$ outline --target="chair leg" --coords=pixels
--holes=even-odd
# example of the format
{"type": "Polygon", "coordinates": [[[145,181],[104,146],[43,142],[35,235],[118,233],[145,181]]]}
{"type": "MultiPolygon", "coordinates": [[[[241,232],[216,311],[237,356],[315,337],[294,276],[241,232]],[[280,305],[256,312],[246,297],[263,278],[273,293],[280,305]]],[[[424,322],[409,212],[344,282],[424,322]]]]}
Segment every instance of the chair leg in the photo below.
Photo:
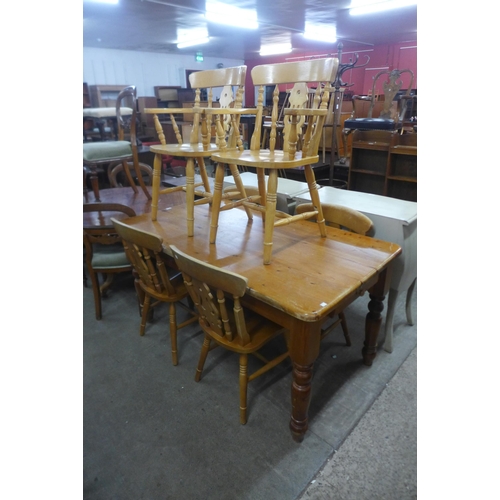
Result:
{"type": "Polygon", "coordinates": [[[209,240],[210,244],[214,244],[216,240],[218,225],[218,221],[220,209],[222,198],[222,191],[224,175],[225,165],[218,163],[216,167],[216,172],[214,184],[214,189],[212,201],[212,211],[210,227],[210,238],[209,240]]]}
{"type": "Polygon", "coordinates": [[[138,155],[136,150],[133,151],[134,165],[134,169],[136,173],[138,181],[140,186],[147,198],[147,199],[151,199],[151,196],[145,184],[143,179],[141,170],[140,168],[138,155]]]}
{"type": "Polygon", "coordinates": [[[247,398],[248,376],[248,354],[240,354],[239,386],[240,388],[240,423],[244,425],[247,421],[247,398]]]}
{"type": "Polygon", "coordinates": [[[90,167],[90,179],[93,192],[95,197],[95,201],[100,202],[99,185],[98,183],[97,168],[95,164],[90,167]]]}
{"type": "MultiPolygon", "coordinates": [[[[237,165],[233,164],[229,165],[230,169],[232,175],[237,189],[241,194],[242,198],[246,198],[246,194],[243,182],[240,175],[237,165]]],[[[249,220],[253,220],[253,215],[250,208],[246,207],[244,207],[246,211],[249,220]]]]}
{"type": "Polygon", "coordinates": [[[269,173],[267,193],[266,197],[265,214],[264,252],[264,257],[263,262],[265,265],[270,264],[271,260],[273,244],[273,235],[276,209],[277,191],[277,169],[272,169],[269,173]]]}
{"type": "Polygon", "coordinates": [[[101,296],[105,296],[107,291],[110,287],[114,280],[114,274],[112,273],[107,273],[106,276],[104,283],[100,286],[100,290],[101,296]]]}
{"type": "Polygon", "coordinates": [[[151,302],[151,298],[149,295],[145,295],[142,311],[140,330],[140,336],[144,336],[145,332],[145,329],[148,317],[151,302]]]}
{"type": "Polygon", "coordinates": [[[196,159],[200,172],[205,191],[206,192],[210,193],[211,191],[208,176],[206,169],[205,163],[203,157],[201,157],[196,159]]]}
{"type": "Polygon", "coordinates": [[[102,319],[101,298],[100,287],[99,283],[98,274],[93,271],[89,271],[90,277],[91,279],[94,298],[95,309],[96,319],[100,320],[102,319]]]}
{"type": "Polygon", "coordinates": [[[161,182],[161,178],[162,158],[160,154],[155,154],[152,184],[152,192],[151,213],[152,221],[157,221],[157,213],[159,194],[161,182]]]}
{"type": "Polygon", "coordinates": [[[186,193],[187,215],[187,236],[191,238],[194,234],[194,158],[188,158],[186,166],[186,193]]]}
{"type": "Polygon", "coordinates": [[[316,182],[314,173],[311,165],[306,165],[304,170],[310,193],[313,205],[318,212],[317,221],[321,237],[326,237],[326,227],[320,200],[316,182]]]}
{"type": "Polygon", "coordinates": [[[175,302],[171,302],[169,306],[170,331],[172,358],[173,365],[176,366],[178,363],[177,339],[177,332],[176,313],[175,302]]]}
{"type": "Polygon", "coordinates": [[[122,162],[124,172],[128,181],[128,182],[135,194],[139,193],[138,192],[137,188],[133,179],[130,171],[128,162],[124,159],[122,162]]]}
{"type": "Polygon", "coordinates": [[[210,349],[211,340],[209,336],[205,334],[205,336],[197,368],[195,376],[195,381],[199,383],[203,369],[208,353],[210,349]]]}
{"type": "Polygon", "coordinates": [[[347,326],[347,323],[344,312],[340,312],[339,315],[341,325],[346,343],[347,347],[352,345],[349,333],[347,326]]]}

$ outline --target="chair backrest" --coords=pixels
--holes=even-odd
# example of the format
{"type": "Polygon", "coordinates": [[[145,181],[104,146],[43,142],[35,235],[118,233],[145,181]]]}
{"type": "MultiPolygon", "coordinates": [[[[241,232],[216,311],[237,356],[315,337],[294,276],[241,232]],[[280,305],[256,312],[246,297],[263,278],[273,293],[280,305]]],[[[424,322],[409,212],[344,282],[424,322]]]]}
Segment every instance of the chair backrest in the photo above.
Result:
{"type": "Polygon", "coordinates": [[[121,242],[121,240],[118,234],[110,227],[111,219],[111,214],[122,213],[130,217],[136,216],[135,210],[125,205],[116,203],[98,203],[93,203],[83,204],[83,213],[96,212],[96,217],[92,220],[84,220],[83,238],[86,254],[87,264],[90,266],[92,260],[94,244],[111,245],[121,242]]]}
{"type": "Polygon", "coordinates": [[[137,119],[136,90],[136,86],[128,86],[121,91],[118,96],[116,102],[116,111],[118,134],[118,140],[126,140],[126,131],[132,147],[137,149],[137,140],[136,127],[137,119]],[[132,114],[130,115],[122,116],[121,109],[124,106],[128,107],[132,109],[132,114]]]}
{"type": "MultiPolygon", "coordinates": [[[[210,70],[197,71],[189,74],[190,87],[195,90],[195,98],[192,108],[174,108],[170,109],[146,108],[145,113],[154,115],[155,128],[161,144],[166,146],[166,141],[162,126],[157,114],[168,112],[178,144],[182,145],[186,140],[182,135],[176,120],[175,114],[184,113],[192,123],[192,127],[189,139],[189,144],[199,144],[201,135],[201,141],[205,146],[211,141],[211,118],[209,123],[205,115],[201,114],[201,121],[199,112],[193,112],[193,109],[203,107],[214,108],[214,89],[222,88],[216,107],[224,108],[231,107],[238,108],[242,107],[244,87],[247,67],[243,65],[235,67],[210,70]],[[207,92],[206,101],[202,99],[202,90],[207,92]],[[236,92],[232,93],[235,86],[236,92]]],[[[228,133],[230,117],[226,117],[222,127],[228,133]]],[[[239,136],[237,129],[233,128],[234,142],[239,136]]],[[[239,117],[231,119],[235,123],[235,127],[239,127],[239,117]]]]}
{"type": "Polygon", "coordinates": [[[235,341],[244,346],[251,340],[247,330],[244,311],[240,299],[245,294],[247,287],[247,279],[242,276],[209,264],[185,254],[172,244],[170,248],[173,254],[177,266],[182,273],[186,287],[198,311],[200,324],[205,331],[210,331],[212,336],[224,338],[228,341],[235,341]]]}
{"type": "Polygon", "coordinates": [[[369,96],[353,96],[353,118],[365,117],[369,118],[393,119],[397,122],[402,121],[405,115],[408,103],[412,98],[411,93],[414,79],[414,75],[412,71],[408,69],[401,70],[395,69],[391,71],[384,70],[377,73],[374,77],[371,92],[369,96]],[[409,74],[410,79],[406,92],[399,98],[398,109],[395,113],[392,110],[394,101],[403,84],[400,76],[405,73],[409,74]],[[369,104],[366,115],[362,110],[367,100],[369,104]],[[379,94],[380,90],[383,90],[383,97],[379,94]],[[382,82],[382,89],[380,88],[382,82]]]}
{"type": "MultiPolygon", "coordinates": [[[[344,206],[333,204],[328,204],[322,203],[321,205],[325,221],[328,225],[339,228],[348,230],[355,233],[363,235],[369,235],[373,228],[373,222],[367,216],[360,212],[344,206]]],[[[305,203],[296,206],[296,213],[299,214],[313,211],[314,209],[312,203],[305,203]]]]}
{"type": "Polygon", "coordinates": [[[169,260],[163,251],[163,240],[158,235],[137,229],[113,218],[112,222],[116,231],[121,238],[127,257],[140,278],[141,285],[153,295],[160,296],[170,296],[175,294],[175,290],[167,271],[169,260]]]}
{"type": "Polygon", "coordinates": [[[250,150],[260,150],[265,87],[274,85],[269,146],[271,152],[275,150],[276,142],[276,135],[279,113],[279,99],[280,85],[288,84],[293,85],[288,102],[288,108],[284,111],[285,135],[282,148],[293,158],[296,152],[299,132],[302,123],[307,123],[302,142],[302,156],[312,156],[317,154],[318,149],[322,134],[322,130],[327,111],[331,88],[331,84],[335,79],[338,67],[338,58],[327,58],[295,62],[260,65],[253,68],[251,72],[253,84],[258,88],[257,111],[255,127],[250,146],[250,150]],[[313,98],[309,100],[309,94],[313,89],[313,98]],[[307,103],[312,103],[311,108],[307,108],[307,103]]]}

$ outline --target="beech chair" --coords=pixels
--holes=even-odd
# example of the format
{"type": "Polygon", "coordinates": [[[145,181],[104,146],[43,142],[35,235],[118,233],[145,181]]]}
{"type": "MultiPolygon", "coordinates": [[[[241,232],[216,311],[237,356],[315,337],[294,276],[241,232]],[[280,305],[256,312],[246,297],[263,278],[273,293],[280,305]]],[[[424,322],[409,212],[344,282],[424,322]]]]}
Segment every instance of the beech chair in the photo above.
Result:
{"type": "Polygon", "coordinates": [[[319,161],[318,150],[324,121],[326,116],[331,87],[330,82],[334,81],[338,66],[338,58],[329,58],[296,62],[261,65],[253,68],[251,73],[253,82],[258,89],[258,96],[255,127],[251,140],[250,149],[242,151],[236,148],[227,148],[212,155],[212,160],[217,163],[213,197],[210,233],[210,243],[216,243],[217,231],[220,211],[242,206],[248,209],[260,211],[265,220],[264,249],[263,263],[269,265],[271,261],[274,228],[306,218],[316,217],[321,237],[326,237],[326,230],[313,169],[311,165],[319,161]],[[294,168],[304,165],[304,170],[315,209],[308,214],[288,215],[276,211],[276,206],[278,179],[278,170],[294,168]],[[222,184],[226,165],[233,165],[230,171],[237,170],[236,166],[251,167],[257,170],[260,199],[256,200],[243,197],[237,202],[221,206],[222,196],[222,184]],[[300,98],[304,94],[309,95],[308,83],[315,86],[314,98],[305,102],[312,102],[312,108],[298,106],[294,107],[294,99],[290,96],[290,106],[284,110],[284,137],[282,150],[275,149],[278,112],[279,86],[285,84],[295,85],[295,91],[300,98]],[[260,150],[265,86],[274,86],[269,149],[260,150]],[[265,181],[266,170],[269,176],[266,190],[265,181]]]}
{"type": "MultiPolygon", "coordinates": [[[[83,143],[83,165],[90,170],[90,179],[94,195],[96,201],[100,201],[99,188],[97,173],[98,166],[106,165],[117,161],[121,162],[129,184],[135,193],[139,192],[130,172],[129,162],[133,165],[138,182],[147,198],[151,200],[151,196],[144,182],[139,164],[137,144],[136,127],[137,118],[136,93],[136,86],[130,86],[123,89],[119,94],[116,101],[116,112],[118,132],[118,140],[114,141],[93,142],[83,143]],[[122,107],[125,102],[131,106],[127,108],[127,114],[126,119],[122,114],[122,107]],[[129,140],[125,140],[125,129],[129,130],[129,140]]],[[[84,189],[86,193],[86,177],[84,174],[84,189]]]]}
{"type": "Polygon", "coordinates": [[[161,303],[169,303],[169,318],[172,360],[174,366],[178,364],[177,335],[178,330],[198,320],[197,314],[181,301],[189,296],[179,271],[175,269],[175,262],[163,252],[163,240],[157,235],[140,230],[116,220],[111,219],[116,231],[121,238],[125,252],[136,273],[136,289],[142,305],[142,312],[140,328],[140,335],[144,336],[147,321],[151,310],[161,303]],[[176,304],[192,316],[181,323],[177,323],[176,304]]]}
{"type": "Polygon", "coordinates": [[[257,352],[273,338],[282,334],[286,337],[287,333],[283,327],[245,308],[242,300],[247,288],[247,279],[242,276],[206,263],[188,255],[171,244],[170,248],[183,275],[186,287],[199,313],[199,323],[205,334],[203,345],[194,381],[200,381],[206,359],[212,343],[239,354],[240,424],[247,424],[247,391],[248,383],[277,365],[289,356],[288,349],[270,361],[257,352]],[[253,354],[264,362],[263,366],[251,374],[248,373],[248,354],[253,354]]]}
{"type": "MultiPolygon", "coordinates": [[[[372,234],[373,226],[373,222],[367,216],[360,212],[344,206],[333,204],[323,204],[322,205],[323,214],[327,225],[353,232],[362,235],[368,235],[372,234]]],[[[322,339],[340,324],[342,328],[347,346],[351,346],[351,341],[344,312],[343,311],[338,314],[337,319],[325,329],[322,330],[322,339]]],[[[305,203],[297,205],[295,211],[299,214],[310,212],[314,208],[312,203],[305,203]]]]}
{"type": "MultiPolygon", "coordinates": [[[[84,223],[83,236],[86,268],[91,280],[94,298],[96,320],[102,319],[102,310],[101,297],[106,294],[113,281],[115,273],[132,272],[132,266],[125,253],[119,235],[111,228],[101,226],[97,224],[90,226],[84,223]],[[100,285],[99,274],[106,276],[104,282],[100,285]]],[[[83,205],[83,213],[96,212],[101,217],[105,214],[109,215],[121,213],[131,217],[136,215],[135,211],[126,205],[114,203],[92,203],[83,205]]]]}
{"type": "Polygon", "coordinates": [[[351,116],[344,121],[342,139],[344,152],[347,152],[347,138],[355,130],[377,130],[402,131],[408,108],[414,98],[411,94],[414,78],[413,72],[409,69],[400,70],[395,69],[391,71],[384,70],[377,73],[374,78],[371,93],[367,96],[354,95],[352,99],[353,109],[351,116]],[[406,73],[410,78],[406,92],[400,96],[399,100],[395,105],[395,99],[403,84],[401,75],[406,73]],[[383,94],[376,93],[382,84],[383,94]]]}
{"type": "Polygon", "coordinates": [[[223,109],[231,107],[241,108],[246,74],[246,65],[237,67],[194,72],[189,75],[191,88],[196,89],[194,106],[190,108],[145,108],[144,113],[154,115],[155,126],[161,145],[151,145],[149,150],[155,154],[152,193],[151,215],[153,221],[157,220],[157,209],[159,195],[181,190],[186,191],[187,217],[187,236],[194,236],[194,205],[210,202],[212,195],[205,164],[205,160],[222,147],[226,147],[228,143],[221,144],[220,140],[231,135],[230,144],[235,146],[238,141],[243,149],[239,132],[239,121],[232,120],[227,115],[222,125],[222,137],[216,133],[216,141],[212,143],[212,115],[209,121],[202,105],[209,109],[214,108],[214,89],[222,88],[217,108],[223,109]],[[162,159],[164,155],[186,159],[186,185],[165,188],[161,188],[161,175],[162,159]],[[168,113],[177,139],[177,143],[168,145],[158,115],[168,113]],[[192,126],[189,138],[183,137],[180,131],[174,115],[181,113],[192,116],[192,126]],[[194,184],[195,162],[199,170],[202,182],[194,184]],[[208,89],[207,101],[201,101],[201,89],[208,89]],[[194,190],[203,185],[203,191],[194,190]],[[195,203],[195,195],[201,197],[195,203]],[[233,87],[237,88],[233,95],[233,87]]]}

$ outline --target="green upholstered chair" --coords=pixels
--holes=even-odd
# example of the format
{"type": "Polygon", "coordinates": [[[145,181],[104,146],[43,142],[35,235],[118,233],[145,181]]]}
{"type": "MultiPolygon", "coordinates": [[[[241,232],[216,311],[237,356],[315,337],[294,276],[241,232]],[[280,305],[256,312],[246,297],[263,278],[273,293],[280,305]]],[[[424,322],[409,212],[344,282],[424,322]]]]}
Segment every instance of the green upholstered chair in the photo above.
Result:
{"type": "MultiPolygon", "coordinates": [[[[91,142],[83,144],[83,165],[90,170],[90,179],[96,202],[100,201],[97,171],[98,166],[107,165],[114,162],[121,162],[129,184],[135,193],[139,192],[130,171],[130,164],[133,165],[138,182],[147,198],[151,200],[151,196],[143,180],[138,158],[136,130],[137,115],[136,96],[136,86],[128,86],[119,93],[116,103],[116,114],[118,134],[118,140],[114,141],[91,142]],[[129,129],[129,140],[125,140],[125,129],[129,129]],[[130,103],[130,107],[123,107],[124,102],[130,103]]],[[[87,178],[84,174],[84,182],[87,178]]],[[[86,190],[86,182],[84,186],[86,190]]]]}
{"type": "Polygon", "coordinates": [[[90,203],[82,205],[84,214],[94,212],[98,215],[95,219],[95,223],[84,222],[83,239],[87,272],[91,280],[94,297],[96,319],[100,320],[102,316],[101,298],[110,286],[116,273],[128,272],[132,274],[132,267],[125,253],[121,240],[111,224],[102,226],[98,223],[102,218],[114,215],[118,217],[122,214],[129,216],[136,216],[135,211],[129,207],[121,204],[111,203],[90,203]],[[100,283],[100,274],[106,278],[100,283]]]}

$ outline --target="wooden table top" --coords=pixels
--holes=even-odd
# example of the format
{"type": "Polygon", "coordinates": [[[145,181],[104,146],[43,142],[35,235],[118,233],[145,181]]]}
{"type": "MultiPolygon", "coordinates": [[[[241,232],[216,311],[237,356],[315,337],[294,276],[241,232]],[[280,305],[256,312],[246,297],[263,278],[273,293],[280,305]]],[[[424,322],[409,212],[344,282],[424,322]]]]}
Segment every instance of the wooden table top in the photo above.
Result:
{"type": "Polygon", "coordinates": [[[379,274],[401,251],[399,245],[327,227],[327,238],[321,238],[316,224],[308,221],[300,221],[288,226],[274,228],[273,260],[269,266],[262,265],[262,254],[264,229],[261,217],[257,213],[249,224],[245,211],[237,208],[220,213],[217,242],[211,245],[209,241],[210,205],[195,206],[195,228],[194,237],[186,237],[186,205],[179,205],[158,212],[158,220],[153,222],[149,214],[123,219],[126,223],[159,235],[164,239],[165,251],[169,252],[168,243],[175,244],[180,250],[212,264],[242,275],[249,279],[247,295],[267,304],[291,317],[307,322],[319,321],[331,312],[340,310],[378,281],[379,274]]]}
{"type": "MultiPolygon", "coordinates": [[[[101,203],[119,203],[127,206],[133,209],[137,215],[148,214],[151,212],[151,199],[148,199],[143,192],[139,189],[137,195],[130,187],[119,187],[100,190],[101,203]]],[[[110,218],[113,217],[123,219],[125,214],[117,213],[111,213],[100,214],[97,212],[84,213],[83,219],[84,228],[99,225],[103,227],[113,227],[110,218]]],[[[165,196],[160,196],[158,204],[158,211],[161,212],[167,210],[176,205],[185,203],[186,196],[184,192],[175,192],[165,196]]],[[[95,198],[93,192],[88,192],[87,196],[83,195],[83,203],[95,203],[95,198]]],[[[151,193],[151,187],[148,187],[149,192],[151,193]]]]}

